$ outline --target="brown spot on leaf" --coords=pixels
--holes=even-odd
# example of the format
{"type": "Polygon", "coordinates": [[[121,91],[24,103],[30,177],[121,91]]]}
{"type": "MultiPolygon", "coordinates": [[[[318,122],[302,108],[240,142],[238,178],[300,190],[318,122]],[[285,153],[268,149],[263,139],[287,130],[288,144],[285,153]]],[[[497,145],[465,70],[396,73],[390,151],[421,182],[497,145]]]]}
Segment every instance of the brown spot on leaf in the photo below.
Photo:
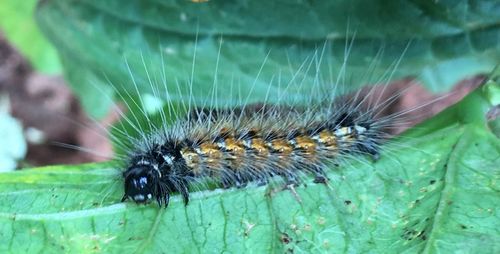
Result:
{"type": "Polygon", "coordinates": [[[280,237],[281,242],[285,244],[289,244],[292,240],[287,233],[282,233],[280,237]]]}

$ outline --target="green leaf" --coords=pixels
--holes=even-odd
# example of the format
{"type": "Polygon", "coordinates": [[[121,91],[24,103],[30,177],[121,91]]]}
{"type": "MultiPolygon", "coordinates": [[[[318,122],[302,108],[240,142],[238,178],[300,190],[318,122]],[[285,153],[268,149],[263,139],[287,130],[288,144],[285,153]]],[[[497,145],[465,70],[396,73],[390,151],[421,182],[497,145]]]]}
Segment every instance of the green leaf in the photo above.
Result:
{"type": "MultiPolygon", "coordinates": [[[[481,87],[450,109],[386,145],[380,161],[349,160],[341,166],[332,168],[328,173],[330,180],[328,186],[312,183],[312,179],[306,178],[307,186],[300,186],[296,190],[301,202],[289,191],[279,191],[279,184],[259,187],[252,185],[240,189],[192,191],[192,201],[185,208],[180,197],[175,194],[168,209],[159,209],[155,203],[140,206],[130,202],[120,203],[123,191],[119,167],[112,163],[71,166],[55,166],[0,174],[0,252],[28,253],[39,252],[87,253],[92,252],[121,253],[200,252],[207,253],[236,252],[275,253],[284,252],[305,253],[341,252],[346,253],[402,253],[468,252],[495,253],[500,252],[500,227],[498,218],[500,162],[500,141],[486,128],[485,115],[490,106],[488,87],[481,87]]],[[[487,86],[499,86],[494,82],[487,86]]]]}
{"type": "MultiPolygon", "coordinates": [[[[306,178],[307,186],[297,187],[297,198],[288,191],[279,191],[280,183],[261,187],[250,185],[243,189],[205,189],[194,191],[189,205],[185,208],[179,195],[174,195],[168,209],[160,209],[154,204],[144,206],[119,202],[123,194],[120,165],[113,163],[50,167],[0,174],[0,252],[136,252],[140,253],[177,252],[292,252],[296,253],[323,252],[449,252],[459,248],[467,253],[479,249],[487,254],[500,252],[500,237],[497,213],[500,142],[487,127],[485,116],[498,89],[481,88],[447,111],[386,145],[381,159],[375,163],[357,158],[329,170],[330,185],[313,184],[312,179],[306,178]]],[[[151,111],[166,104],[148,99],[165,80],[174,108],[189,100],[192,83],[194,101],[199,104],[209,102],[215,89],[218,106],[241,104],[242,100],[263,101],[270,88],[271,100],[304,98],[315,85],[330,87],[342,69],[346,42],[356,33],[341,82],[352,84],[373,83],[410,75],[419,76],[431,86],[451,84],[467,75],[489,70],[499,60],[498,9],[493,1],[428,2],[402,1],[334,1],[313,3],[307,2],[270,1],[192,3],[180,1],[79,1],[47,0],[40,2],[37,17],[45,32],[57,47],[65,63],[66,75],[92,115],[102,115],[100,91],[107,97],[118,91],[132,108],[144,106],[132,104],[145,101],[151,111]],[[399,68],[391,68],[404,52],[399,68]],[[384,53],[373,60],[384,42],[384,53]],[[224,42],[219,52],[219,40],[222,33],[224,42]]]]}
{"type": "Polygon", "coordinates": [[[57,53],[54,48],[41,33],[34,20],[33,13],[37,0],[25,0],[21,1],[15,0],[3,0],[0,6],[0,27],[9,41],[26,57],[27,57],[32,65],[39,71],[50,74],[57,74],[61,73],[61,67],[57,53]]]}
{"type": "MultiPolygon", "coordinates": [[[[100,87],[110,82],[122,93],[136,90],[130,77],[132,72],[140,94],[152,94],[151,82],[160,88],[165,80],[172,101],[189,101],[191,92],[193,101],[200,105],[211,101],[213,89],[219,106],[241,104],[241,99],[258,102],[267,97],[269,101],[305,99],[303,94],[310,95],[311,87],[322,86],[324,90],[331,88],[333,82],[352,89],[367,83],[377,83],[408,76],[417,76],[433,90],[444,90],[465,77],[490,71],[500,60],[500,10],[495,1],[355,1],[347,0],[310,2],[270,1],[253,1],[228,3],[223,1],[211,1],[200,3],[185,1],[134,1],[49,0],[40,2],[37,11],[38,21],[46,34],[56,46],[64,60],[68,78],[84,105],[92,105],[96,98],[82,93],[96,77],[102,80],[92,85],[100,87]],[[288,87],[284,93],[277,93],[284,87],[288,87]]],[[[86,110],[94,116],[102,116],[102,108],[87,106],[86,110]]]]}

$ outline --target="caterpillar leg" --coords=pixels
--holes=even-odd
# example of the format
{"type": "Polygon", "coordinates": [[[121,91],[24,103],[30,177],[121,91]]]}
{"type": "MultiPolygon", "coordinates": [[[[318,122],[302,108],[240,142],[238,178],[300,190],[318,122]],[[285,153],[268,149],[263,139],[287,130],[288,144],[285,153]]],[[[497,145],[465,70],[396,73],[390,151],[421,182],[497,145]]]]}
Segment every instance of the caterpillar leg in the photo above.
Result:
{"type": "Polygon", "coordinates": [[[317,166],[315,166],[311,168],[310,171],[312,173],[315,175],[314,181],[312,182],[316,183],[327,184],[327,183],[329,180],[325,173],[323,169],[317,166]]]}
{"type": "Polygon", "coordinates": [[[284,175],[286,183],[286,186],[297,186],[301,183],[300,182],[296,174],[289,172],[284,175]]]}
{"type": "Polygon", "coordinates": [[[224,173],[223,173],[221,177],[220,182],[223,188],[226,189],[233,187],[233,186],[237,188],[242,188],[246,186],[252,179],[243,172],[237,170],[234,173],[228,173],[226,172],[231,172],[236,170],[229,169],[224,173]]]}
{"type": "Polygon", "coordinates": [[[235,185],[237,188],[241,188],[246,186],[248,182],[247,178],[239,171],[238,170],[235,174],[235,185]]]}
{"type": "Polygon", "coordinates": [[[170,195],[167,191],[162,198],[162,196],[157,196],[157,198],[156,199],[158,204],[161,209],[163,203],[165,206],[165,208],[167,208],[169,203],[170,195]]]}
{"type": "Polygon", "coordinates": [[[166,184],[166,191],[161,191],[163,192],[157,196],[163,197],[166,204],[167,205],[170,197],[169,195],[171,191],[176,191],[180,193],[183,199],[185,207],[189,202],[189,194],[188,183],[186,179],[182,177],[174,177],[169,179],[168,179],[165,184],[166,184]]]}
{"type": "Polygon", "coordinates": [[[269,182],[268,177],[263,175],[261,176],[259,176],[256,180],[257,186],[264,186],[268,184],[269,182]]]}
{"type": "Polygon", "coordinates": [[[326,176],[321,174],[317,174],[315,177],[314,181],[312,182],[316,183],[327,184],[329,180],[326,176]]]}
{"type": "Polygon", "coordinates": [[[178,191],[180,192],[183,198],[183,200],[186,207],[189,202],[189,191],[187,187],[187,184],[185,183],[181,183],[179,187],[180,187],[178,191]]]}
{"type": "Polygon", "coordinates": [[[166,208],[167,208],[169,203],[170,196],[170,192],[169,187],[161,183],[158,186],[157,190],[158,190],[154,195],[156,196],[156,200],[160,208],[161,208],[164,203],[165,207],[166,208]]]}
{"type": "Polygon", "coordinates": [[[223,189],[228,189],[232,187],[233,185],[230,177],[226,176],[222,176],[224,177],[221,177],[220,182],[222,186],[223,189]]]}
{"type": "Polygon", "coordinates": [[[368,155],[371,156],[372,159],[375,163],[380,157],[379,146],[381,146],[377,143],[373,142],[365,142],[367,143],[359,144],[357,148],[358,149],[363,153],[368,155]]]}

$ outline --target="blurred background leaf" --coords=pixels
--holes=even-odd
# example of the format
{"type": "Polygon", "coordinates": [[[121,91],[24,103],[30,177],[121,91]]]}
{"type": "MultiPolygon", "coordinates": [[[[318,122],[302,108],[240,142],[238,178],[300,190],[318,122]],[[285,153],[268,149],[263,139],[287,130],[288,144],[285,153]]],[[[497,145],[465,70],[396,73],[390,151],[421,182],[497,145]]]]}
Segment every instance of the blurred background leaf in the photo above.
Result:
{"type": "Polygon", "coordinates": [[[16,46],[19,51],[29,60],[36,70],[48,74],[59,74],[62,72],[61,67],[57,53],[54,48],[41,33],[33,17],[34,12],[37,0],[25,0],[21,1],[13,0],[3,0],[0,6],[0,28],[12,44],[16,46]]]}
{"type": "Polygon", "coordinates": [[[161,88],[165,81],[172,101],[188,101],[190,93],[198,106],[217,98],[218,106],[240,104],[248,98],[250,102],[264,100],[275,101],[285,98],[289,100],[302,100],[304,94],[311,95],[311,87],[323,86],[323,91],[332,87],[332,83],[340,83],[341,87],[355,88],[367,83],[379,83],[402,77],[413,76],[421,80],[432,90],[445,90],[463,78],[480,73],[489,72],[500,60],[500,7],[497,1],[323,1],[317,2],[261,1],[234,2],[210,1],[200,3],[185,1],[133,1],[50,0],[40,2],[37,12],[38,23],[59,51],[65,64],[66,76],[88,112],[97,117],[103,117],[107,105],[97,96],[88,96],[87,91],[111,91],[107,86],[112,83],[118,91],[134,91],[134,83],[130,77],[132,72],[140,95],[153,94],[150,82],[161,88]]]}

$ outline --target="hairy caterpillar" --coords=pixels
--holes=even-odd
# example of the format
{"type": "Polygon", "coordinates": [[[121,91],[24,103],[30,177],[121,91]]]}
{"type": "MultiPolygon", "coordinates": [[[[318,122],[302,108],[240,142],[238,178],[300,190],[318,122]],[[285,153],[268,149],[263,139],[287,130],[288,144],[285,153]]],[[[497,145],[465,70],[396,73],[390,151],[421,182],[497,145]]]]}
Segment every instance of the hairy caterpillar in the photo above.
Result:
{"type": "MultiPolygon", "coordinates": [[[[171,193],[180,193],[187,205],[192,186],[208,178],[222,187],[242,187],[251,182],[266,184],[271,177],[280,176],[289,185],[297,184],[301,175],[314,175],[316,183],[325,183],[327,179],[325,172],[329,165],[335,165],[347,157],[369,155],[375,159],[379,157],[380,144],[390,135],[386,128],[396,126],[390,121],[406,112],[399,112],[382,118],[378,115],[402,94],[393,95],[386,99],[382,99],[381,95],[375,95],[373,89],[366,93],[358,92],[353,98],[345,100],[331,97],[331,92],[323,99],[310,99],[310,105],[297,104],[287,106],[265,102],[260,107],[247,103],[227,109],[201,107],[191,111],[187,117],[178,119],[175,123],[168,125],[164,122],[150,133],[142,133],[132,148],[127,148],[128,155],[124,157],[123,173],[124,189],[123,201],[130,199],[137,203],[147,203],[154,200],[161,206],[168,206],[171,193]],[[378,97],[373,104],[373,97],[378,97]]],[[[150,81],[154,95],[158,97],[159,89],[150,81]]],[[[190,101],[187,108],[194,107],[190,101]]],[[[338,82],[332,82],[336,87],[338,82]]]]}
{"type": "Polygon", "coordinates": [[[277,175],[285,177],[288,182],[295,182],[298,169],[313,172],[318,182],[326,180],[321,164],[343,153],[367,153],[377,157],[381,134],[379,124],[372,122],[369,115],[333,108],[302,113],[288,112],[283,115],[273,111],[250,117],[243,117],[231,114],[213,120],[189,121],[180,121],[170,128],[154,134],[131,157],[128,168],[124,173],[125,183],[125,198],[130,198],[139,204],[154,198],[161,204],[168,205],[170,193],[175,191],[181,193],[187,205],[189,198],[188,184],[197,178],[210,177],[217,179],[224,187],[241,186],[250,181],[266,182],[267,178],[277,175]],[[272,117],[267,115],[279,114],[272,117]]]}
{"type": "Polygon", "coordinates": [[[379,146],[389,135],[384,128],[388,126],[392,116],[376,119],[377,111],[385,107],[362,109],[363,100],[356,99],[342,103],[329,104],[324,102],[309,108],[291,107],[282,107],[264,104],[252,112],[248,110],[198,110],[189,117],[176,122],[171,126],[160,129],[137,141],[135,147],[130,154],[123,173],[125,193],[122,200],[130,199],[138,203],[146,203],[155,199],[158,204],[168,206],[170,196],[173,191],[181,194],[187,206],[189,199],[189,186],[194,182],[198,182],[204,178],[210,178],[225,188],[234,186],[243,187],[249,182],[257,182],[265,185],[271,177],[278,176],[284,178],[287,184],[298,184],[298,174],[308,173],[314,175],[316,183],[325,183],[327,179],[324,169],[340,158],[353,155],[369,155],[376,159],[379,155],[379,146]]]}
{"type": "MultiPolygon", "coordinates": [[[[122,202],[128,200],[141,204],[156,201],[158,205],[167,207],[172,193],[180,193],[186,206],[194,185],[208,179],[224,188],[235,187],[241,188],[252,182],[262,185],[267,184],[271,178],[277,177],[283,179],[288,187],[301,183],[300,176],[311,175],[316,183],[324,183],[328,181],[325,170],[349,157],[363,158],[367,156],[378,159],[380,151],[380,145],[391,136],[390,128],[398,125],[403,120],[402,116],[416,108],[401,112],[385,112],[405,91],[392,95],[384,85],[358,91],[349,97],[337,98],[330,92],[322,99],[311,98],[309,105],[299,104],[284,105],[265,102],[258,104],[245,103],[237,107],[222,108],[198,107],[189,104],[186,108],[192,108],[185,117],[180,117],[172,124],[163,123],[159,126],[153,126],[151,133],[141,133],[140,137],[133,140],[133,146],[126,149],[128,154],[122,158],[123,197],[122,202]]],[[[160,89],[152,87],[153,92],[157,97],[160,89]]],[[[420,109],[430,103],[418,105],[420,109]]],[[[404,85],[402,90],[411,89],[404,85]]]]}

